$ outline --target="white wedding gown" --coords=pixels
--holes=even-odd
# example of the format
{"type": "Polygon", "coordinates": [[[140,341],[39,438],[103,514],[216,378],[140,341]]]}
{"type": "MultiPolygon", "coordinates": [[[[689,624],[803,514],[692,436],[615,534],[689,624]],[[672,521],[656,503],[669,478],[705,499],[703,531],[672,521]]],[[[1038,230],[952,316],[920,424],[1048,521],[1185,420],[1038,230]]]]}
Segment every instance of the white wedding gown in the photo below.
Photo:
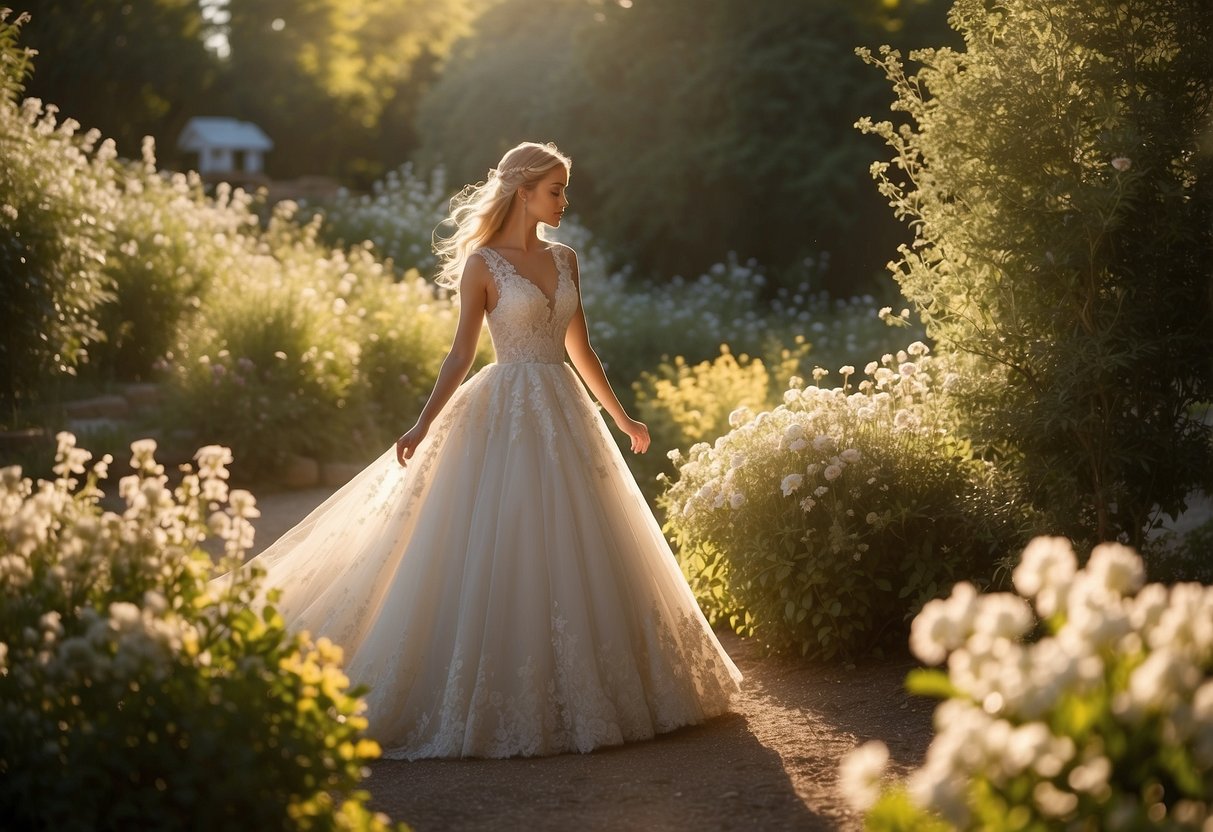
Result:
{"type": "Polygon", "coordinates": [[[328,637],[345,649],[345,670],[355,684],[367,684],[369,731],[390,758],[545,755],[641,740],[725,712],[741,677],[702,615],[656,522],[590,397],[564,357],[564,334],[579,302],[565,251],[554,248],[559,277],[552,300],[493,249],[480,249],[496,284],[500,301],[487,317],[497,359],[460,386],[405,469],[390,449],[253,561],[267,569],[266,584],[282,590],[277,607],[292,627],[328,637]]]}

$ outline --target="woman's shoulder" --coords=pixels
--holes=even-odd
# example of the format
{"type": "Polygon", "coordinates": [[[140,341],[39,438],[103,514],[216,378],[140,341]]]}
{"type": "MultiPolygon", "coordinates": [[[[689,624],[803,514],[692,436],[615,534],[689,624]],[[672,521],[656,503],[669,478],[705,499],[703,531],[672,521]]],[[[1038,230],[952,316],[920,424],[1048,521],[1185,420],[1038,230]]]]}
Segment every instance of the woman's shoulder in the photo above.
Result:
{"type": "Polygon", "coordinates": [[[571,247],[562,243],[553,241],[548,243],[549,248],[555,257],[562,257],[575,264],[577,260],[576,251],[571,247]]]}

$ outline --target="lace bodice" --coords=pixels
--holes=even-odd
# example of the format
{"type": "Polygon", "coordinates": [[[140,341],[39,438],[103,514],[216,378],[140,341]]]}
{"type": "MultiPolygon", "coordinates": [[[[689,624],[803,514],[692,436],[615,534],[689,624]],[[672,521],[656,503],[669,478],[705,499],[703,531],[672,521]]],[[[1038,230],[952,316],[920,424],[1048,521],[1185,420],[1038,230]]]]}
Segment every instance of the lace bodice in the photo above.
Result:
{"type": "Polygon", "coordinates": [[[498,303],[486,316],[498,363],[561,363],[564,359],[564,338],[570,320],[577,307],[577,291],[571,275],[567,249],[555,244],[551,249],[557,267],[558,277],[554,297],[549,299],[537,284],[519,274],[510,261],[492,248],[484,247],[475,251],[487,264],[498,292],[498,303]]]}

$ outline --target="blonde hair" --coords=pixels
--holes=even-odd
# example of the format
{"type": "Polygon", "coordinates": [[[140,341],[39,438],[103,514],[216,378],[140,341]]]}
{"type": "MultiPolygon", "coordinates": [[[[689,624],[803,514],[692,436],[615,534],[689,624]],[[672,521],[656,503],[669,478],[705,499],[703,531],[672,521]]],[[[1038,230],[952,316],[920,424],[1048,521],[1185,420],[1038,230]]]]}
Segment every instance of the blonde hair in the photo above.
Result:
{"type": "Polygon", "coordinates": [[[559,151],[553,143],[524,142],[507,151],[495,169],[490,170],[486,181],[467,186],[450,200],[450,216],[437,227],[454,226],[454,234],[440,236],[436,228],[432,244],[440,266],[435,282],[446,288],[457,288],[465,264],[469,256],[502,227],[518,188],[533,188],[551,169],[562,164],[567,171],[571,171],[571,160],[559,151]]]}

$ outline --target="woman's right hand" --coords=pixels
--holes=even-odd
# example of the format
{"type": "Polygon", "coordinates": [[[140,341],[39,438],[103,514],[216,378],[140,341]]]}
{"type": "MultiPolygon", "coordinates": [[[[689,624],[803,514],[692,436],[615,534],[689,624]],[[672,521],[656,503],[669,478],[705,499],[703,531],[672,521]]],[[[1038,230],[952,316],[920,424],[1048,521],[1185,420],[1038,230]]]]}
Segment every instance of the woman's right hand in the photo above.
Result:
{"type": "Polygon", "coordinates": [[[412,457],[416,449],[428,433],[428,427],[419,422],[396,441],[396,450],[398,462],[403,468],[406,464],[406,460],[412,457]]]}

